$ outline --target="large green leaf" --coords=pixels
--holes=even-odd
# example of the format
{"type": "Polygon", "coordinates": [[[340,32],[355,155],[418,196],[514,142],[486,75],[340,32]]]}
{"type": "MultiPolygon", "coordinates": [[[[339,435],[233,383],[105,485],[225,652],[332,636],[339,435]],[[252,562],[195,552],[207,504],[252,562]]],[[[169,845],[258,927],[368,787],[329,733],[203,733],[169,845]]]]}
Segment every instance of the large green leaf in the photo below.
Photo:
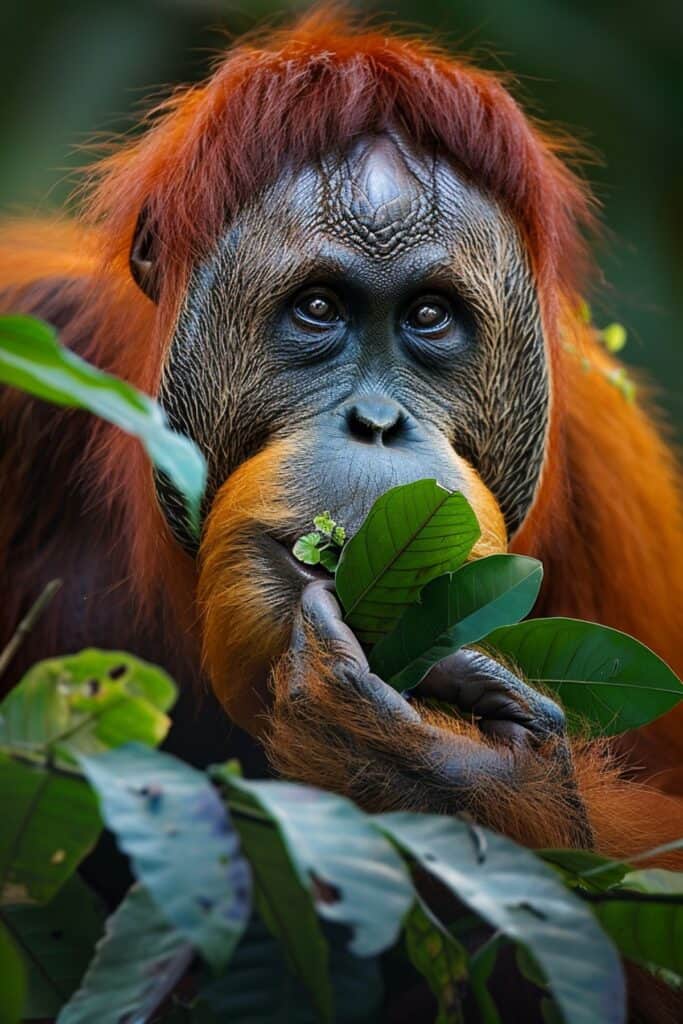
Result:
{"type": "Polygon", "coordinates": [[[442,924],[432,913],[428,906],[418,897],[405,921],[405,936],[407,953],[413,965],[426,979],[438,1002],[438,1013],[434,1024],[464,1024],[459,986],[467,977],[467,953],[464,947],[442,924]]]}
{"type": "Polygon", "coordinates": [[[21,754],[43,763],[49,753],[51,762],[57,754],[66,755],[69,760],[77,753],[94,754],[133,740],[156,746],[165,736],[171,721],[164,712],[173,704],[176,692],[174,684],[162,670],[128,654],[90,649],[75,655],[47,660],[34,665],[0,705],[0,749],[21,754]]]}
{"type": "Polygon", "coordinates": [[[629,872],[621,886],[600,894],[591,894],[590,902],[602,926],[611,937],[624,956],[646,966],[656,966],[683,975],[683,873],[658,869],[629,872]]]}
{"type": "Polygon", "coordinates": [[[0,904],[47,902],[73,872],[78,864],[94,845],[101,829],[101,824],[96,797],[79,774],[20,762],[0,751],[0,899],[0,904]]]}
{"type": "Polygon", "coordinates": [[[537,560],[523,556],[499,554],[478,560],[463,566],[454,573],[441,576],[426,585],[420,595],[419,602],[407,608],[393,631],[378,642],[371,652],[370,663],[375,672],[400,691],[415,687],[433,664],[465,645],[474,643],[500,626],[519,621],[530,612],[536,600],[542,579],[542,565],[537,560]]]}
{"type": "Polygon", "coordinates": [[[313,896],[318,913],[329,921],[347,926],[353,932],[349,949],[359,956],[369,956],[381,952],[394,943],[400,931],[403,918],[413,902],[414,892],[409,873],[398,853],[374,828],[370,819],[352,803],[341,796],[298,784],[272,781],[251,782],[226,776],[230,805],[239,810],[243,794],[250,794],[277,826],[301,885],[313,896]]]}
{"type": "Polygon", "coordinates": [[[364,643],[374,643],[394,628],[404,609],[415,601],[422,587],[436,577],[460,567],[480,534],[477,520],[466,498],[460,492],[448,492],[434,480],[427,479],[390,489],[375,502],[362,526],[343,549],[335,578],[336,588],[350,626],[364,643]]]}
{"type": "Polygon", "coordinates": [[[99,370],[59,344],[55,332],[49,325],[28,316],[0,316],[0,381],[58,405],[86,409],[140,439],[154,465],[169,479],[186,501],[189,527],[198,535],[200,507],[206,481],[206,463],[197,446],[189,439],[171,430],[161,407],[149,397],[118,378],[99,370]]]}
{"type": "Polygon", "coordinates": [[[78,986],[92,957],[95,946],[103,931],[105,917],[100,899],[80,880],[75,874],[64,885],[47,906],[18,906],[5,908],[0,914],[24,960],[28,982],[24,1018],[28,1020],[55,1017],[64,1004],[78,986]]]}
{"type": "Polygon", "coordinates": [[[87,777],[99,795],[103,815],[123,851],[130,856],[137,879],[144,885],[170,922],[218,969],[227,963],[249,917],[251,881],[249,868],[240,850],[238,839],[223,803],[205,775],[169,755],[134,743],[95,757],[80,755],[80,762],[87,777]]]}
{"type": "Polygon", "coordinates": [[[19,1024],[24,1017],[23,1013],[26,982],[24,969],[21,958],[9,934],[0,921],[0,1024],[19,1024]]]}
{"type": "Polygon", "coordinates": [[[438,816],[392,813],[375,816],[376,825],[426,870],[433,874],[467,906],[498,931],[524,946],[547,979],[549,989],[562,1010],[567,1024],[621,1024],[625,1016],[623,976],[619,959],[611,943],[601,931],[589,909],[533,854],[501,836],[457,820],[438,816]]]}
{"type": "Polygon", "coordinates": [[[555,691],[567,711],[570,724],[579,728],[585,723],[598,735],[611,735],[644,725],[673,708],[683,697],[683,686],[671,669],[649,649],[627,634],[594,623],[565,618],[535,619],[496,630],[485,639],[485,645],[514,663],[531,685],[545,687],[555,691]]]}
{"type": "MultiPolygon", "coordinates": [[[[260,919],[254,917],[225,974],[207,985],[200,993],[201,1001],[207,1004],[220,1022],[253,1022],[257,1024],[316,1024],[320,1019],[299,979],[292,974],[280,947],[273,939],[260,919]]],[[[331,970],[334,995],[334,1024],[379,1024],[382,995],[382,985],[378,961],[374,958],[357,958],[343,948],[337,940],[331,943],[331,970]]]]}
{"type": "Polygon", "coordinates": [[[127,1021],[143,1024],[147,1021],[184,974],[193,956],[193,948],[162,916],[154,901],[143,887],[135,885],[107,922],[105,934],[97,945],[96,954],[79,988],[59,1014],[56,1024],[105,1024],[127,1021]]]}
{"type": "Polygon", "coordinates": [[[280,942],[291,969],[306,986],[322,1021],[332,1020],[332,995],[329,976],[328,947],[315,907],[313,891],[309,879],[303,881],[278,822],[259,797],[258,791],[248,784],[244,785],[223,769],[215,769],[214,774],[223,784],[230,795],[231,815],[253,874],[255,900],[262,918],[271,932],[280,942]]]}

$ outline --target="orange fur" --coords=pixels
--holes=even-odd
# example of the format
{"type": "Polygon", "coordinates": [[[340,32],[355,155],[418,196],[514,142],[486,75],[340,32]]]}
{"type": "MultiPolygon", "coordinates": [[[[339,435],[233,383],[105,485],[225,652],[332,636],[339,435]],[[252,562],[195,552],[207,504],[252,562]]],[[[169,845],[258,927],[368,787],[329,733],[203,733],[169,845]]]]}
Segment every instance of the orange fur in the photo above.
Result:
{"type": "MultiPolygon", "coordinates": [[[[231,214],[291,164],[299,165],[333,145],[341,145],[361,133],[397,123],[414,141],[435,144],[513,213],[527,246],[539,291],[553,379],[552,421],[543,477],[537,501],[512,548],[542,557],[547,575],[539,613],[595,617],[636,634],[674,663],[682,656],[674,617],[681,604],[681,512],[672,457],[647,415],[605,380],[601,370],[611,365],[575,312],[577,295],[591,270],[581,228],[593,225],[591,196],[560,160],[569,150],[565,141],[529,122],[498,79],[421,42],[351,27],[343,19],[315,14],[288,31],[246,42],[227,54],[206,84],[179,91],[152,113],[146,133],[121,143],[94,170],[83,224],[9,225],[0,239],[0,289],[3,311],[32,311],[60,322],[62,339],[84,355],[154,395],[191,265],[215,243],[231,214]],[[131,283],[127,260],[136,219],[146,206],[163,255],[163,289],[156,307],[131,283]],[[567,344],[586,352],[595,368],[585,372],[567,344]]],[[[87,501],[74,521],[74,536],[113,561],[108,590],[124,589],[125,616],[160,631],[160,650],[180,644],[178,622],[192,632],[196,569],[173,543],[155,501],[149,464],[137,445],[125,435],[68,413],[55,413],[35,431],[36,404],[9,389],[0,396],[0,423],[13,445],[0,464],[5,502],[0,533],[0,553],[10,584],[1,627],[7,636],[31,596],[36,566],[58,564],[65,534],[52,528],[72,481],[83,482],[87,501]],[[31,528],[17,549],[35,464],[46,444],[55,445],[31,528]],[[110,521],[115,542],[97,532],[110,521]]],[[[270,500],[279,459],[269,449],[233,476],[217,501],[207,527],[197,616],[204,621],[205,660],[222,695],[253,669],[253,659],[266,665],[285,644],[288,610],[270,608],[268,586],[238,546],[257,520],[277,525],[299,514],[286,495],[270,500]],[[250,485],[249,475],[260,467],[269,487],[250,485]]],[[[636,788],[616,792],[602,768],[585,787],[603,846],[618,849],[620,814],[625,833],[648,818],[654,836],[674,806],[660,806],[636,788]]],[[[660,758],[680,759],[679,715],[651,726],[660,758]]],[[[253,714],[264,698],[262,690],[230,705],[235,716],[253,714]]],[[[42,652],[46,636],[35,633],[34,650],[42,652]]]]}
{"type": "MultiPolygon", "coordinates": [[[[365,133],[396,125],[417,144],[433,144],[512,213],[525,243],[538,289],[552,380],[551,423],[542,480],[533,509],[510,547],[543,559],[546,579],[536,614],[594,618],[637,635],[680,670],[683,664],[677,617],[683,598],[682,516],[677,472],[672,455],[641,403],[629,404],[605,376],[615,367],[577,314],[578,297],[592,273],[584,229],[594,230],[593,199],[563,161],[574,149],[564,138],[529,121],[498,78],[421,41],[355,27],[339,16],[316,12],[289,30],[244,41],[221,59],[207,83],[177,91],[150,114],[144,133],[120,142],[92,171],[81,222],[9,223],[0,232],[0,311],[36,313],[58,324],[65,345],[154,395],[192,265],[214,246],[233,214],[283,172],[365,133]],[[138,214],[145,207],[164,265],[158,306],[146,299],[130,279],[128,256],[138,214]]],[[[439,728],[464,756],[485,741],[473,726],[424,708],[424,726],[397,729],[330,679],[328,655],[320,651],[309,665],[306,702],[292,700],[288,638],[297,590],[275,587],[258,540],[259,531],[299,534],[319,509],[301,508],[280,481],[280,468],[296,440],[273,442],[236,472],[219,492],[207,522],[201,553],[201,573],[174,543],[157,505],[149,462],[135,441],[82,415],[48,409],[9,388],[0,393],[2,512],[0,516],[0,557],[5,587],[0,623],[1,646],[45,580],[59,573],[66,587],[31,636],[30,660],[92,643],[93,622],[123,647],[143,651],[185,680],[199,660],[199,642],[213,686],[233,717],[263,735],[274,764],[287,775],[347,793],[371,808],[407,807],[448,811],[456,796],[479,819],[531,845],[563,845],[582,841],[576,806],[567,796],[552,760],[524,754],[514,789],[478,775],[458,795],[431,784],[430,740],[439,728]],[[274,709],[269,713],[268,679],[273,665],[274,709]],[[179,648],[189,652],[187,662],[175,660],[179,648]]],[[[683,833],[680,801],[628,779],[601,744],[574,748],[575,773],[599,851],[624,858],[683,833]]],[[[682,712],[666,717],[630,739],[629,759],[662,785],[683,794],[682,712]]],[[[504,548],[505,534],[496,504],[470,468],[464,467],[468,488],[485,530],[479,554],[504,548]]],[[[649,990],[644,1016],[654,1019],[649,990]]]]}
{"type": "MultiPolygon", "coordinates": [[[[568,847],[581,844],[581,819],[577,807],[572,803],[553,759],[527,752],[509,755],[519,777],[516,785],[479,772],[468,783],[465,770],[461,791],[434,778],[434,728],[452,737],[453,753],[466,767],[468,744],[495,746],[474,724],[422,705],[420,723],[395,722],[379,713],[376,707],[332,675],[330,656],[311,636],[311,652],[305,686],[292,689],[293,664],[287,655],[280,661],[273,676],[274,708],[265,739],[275,767],[286,776],[346,794],[370,811],[407,809],[449,814],[455,809],[468,811],[474,819],[532,847],[568,847]]],[[[683,835],[683,807],[680,801],[641,784],[625,780],[607,742],[574,744],[573,758],[578,787],[594,836],[595,848],[607,856],[628,859],[683,835]]],[[[682,869],[683,853],[672,853],[658,857],[657,865],[682,869]]]]}

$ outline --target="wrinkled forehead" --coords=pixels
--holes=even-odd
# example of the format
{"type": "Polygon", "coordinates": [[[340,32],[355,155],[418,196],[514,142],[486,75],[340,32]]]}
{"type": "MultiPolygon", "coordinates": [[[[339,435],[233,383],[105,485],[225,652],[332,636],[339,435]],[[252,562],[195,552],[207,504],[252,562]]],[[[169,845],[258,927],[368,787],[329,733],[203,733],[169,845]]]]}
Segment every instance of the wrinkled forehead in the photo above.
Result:
{"type": "Polygon", "coordinates": [[[290,213],[299,223],[306,222],[313,231],[336,239],[376,259],[389,260],[421,245],[440,246],[449,251],[460,237],[474,239],[486,247],[498,245],[501,239],[516,246],[519,240],[514,225],[495,200],[471,183],[444,157],[428,150],[419,151],[395,133],[362,136],[345,152],[327,154],[295,176],[288,191],[287,204],[290,213]]]}
{"type": "Polygon", "coordinates": [[[446,266],[456,282],[475,303],[481,294],[482,274],[491,288],[498,292],[513,265],[516,277],[527,261],[515,223],[495,199],[474,185],[442,155],[415,147],[395,133],[362,136],[344,152],[326,154],[297,172],[286,171],[278,182],[234,225],[255,261],[269,263],[276,257],[280,274],[329,257],[333,263],[342,252],[372,269],[373,264],[384,276],[400,276],[424,266],[446,266]]]}

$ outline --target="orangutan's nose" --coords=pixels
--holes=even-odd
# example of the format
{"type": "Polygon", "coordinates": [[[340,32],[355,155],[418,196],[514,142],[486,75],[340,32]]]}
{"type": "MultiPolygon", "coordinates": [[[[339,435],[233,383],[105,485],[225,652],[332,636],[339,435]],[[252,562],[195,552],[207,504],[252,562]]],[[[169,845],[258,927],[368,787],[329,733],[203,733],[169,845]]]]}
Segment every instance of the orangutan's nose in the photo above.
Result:
{"type": "Polygon", "coordinates": [[[369,444],[388,445],[399,439],[406,429],[408,417],[398,402],[386,396],[377,394],[369,394],[350,399],[343,410],[345,425],[354,440],[369,444]]]}

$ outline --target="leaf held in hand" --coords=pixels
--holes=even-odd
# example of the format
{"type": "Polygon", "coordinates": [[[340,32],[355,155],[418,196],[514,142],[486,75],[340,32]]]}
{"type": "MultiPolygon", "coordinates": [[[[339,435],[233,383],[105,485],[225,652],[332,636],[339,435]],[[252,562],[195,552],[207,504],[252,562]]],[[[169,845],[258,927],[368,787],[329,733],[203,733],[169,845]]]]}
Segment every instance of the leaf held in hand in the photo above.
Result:
{"type": "Polygon", "coordinates": [[[460,567],[481,533],[476,517],[464,495],[458,492],[450,492],[433,480],[427,479],[390,489],[376,501],[359,530],[344,547],[336,575],[336,588],[350,626],[365,644],[375,643],[392,630],[406,607],[415,602],[421,589],[434,578],[460,567]]]}
{"type": "Polygon", "coordinates": [[[683,686],[671,669],[645,645],[622,632],[590,622],[566,618],[549,618],[532,620],[498,629],[484,639],[485,646],[513,662],[532,686],[546,687],[556,692],[568,713],[569,724],[573,726],[589,725],[595,735],[612,735],[644,725],[673,708],[683,697],[683,686]]]}
{"type": "Polygon", "coordinates": [[[428,584],[421,593],[419,603],[407,608],[393,632],[382,639],[371,651],[370,664],[375,672],[400,691],[416,686],[433,664],[465,645],[475,643],[499,626],[518,621],[530,612],[537,598],[542,578],[542,565],[537,560],[522,556],[501,554],[487,557],[464,565],[453,574],[441,576],[428,584]]]}

